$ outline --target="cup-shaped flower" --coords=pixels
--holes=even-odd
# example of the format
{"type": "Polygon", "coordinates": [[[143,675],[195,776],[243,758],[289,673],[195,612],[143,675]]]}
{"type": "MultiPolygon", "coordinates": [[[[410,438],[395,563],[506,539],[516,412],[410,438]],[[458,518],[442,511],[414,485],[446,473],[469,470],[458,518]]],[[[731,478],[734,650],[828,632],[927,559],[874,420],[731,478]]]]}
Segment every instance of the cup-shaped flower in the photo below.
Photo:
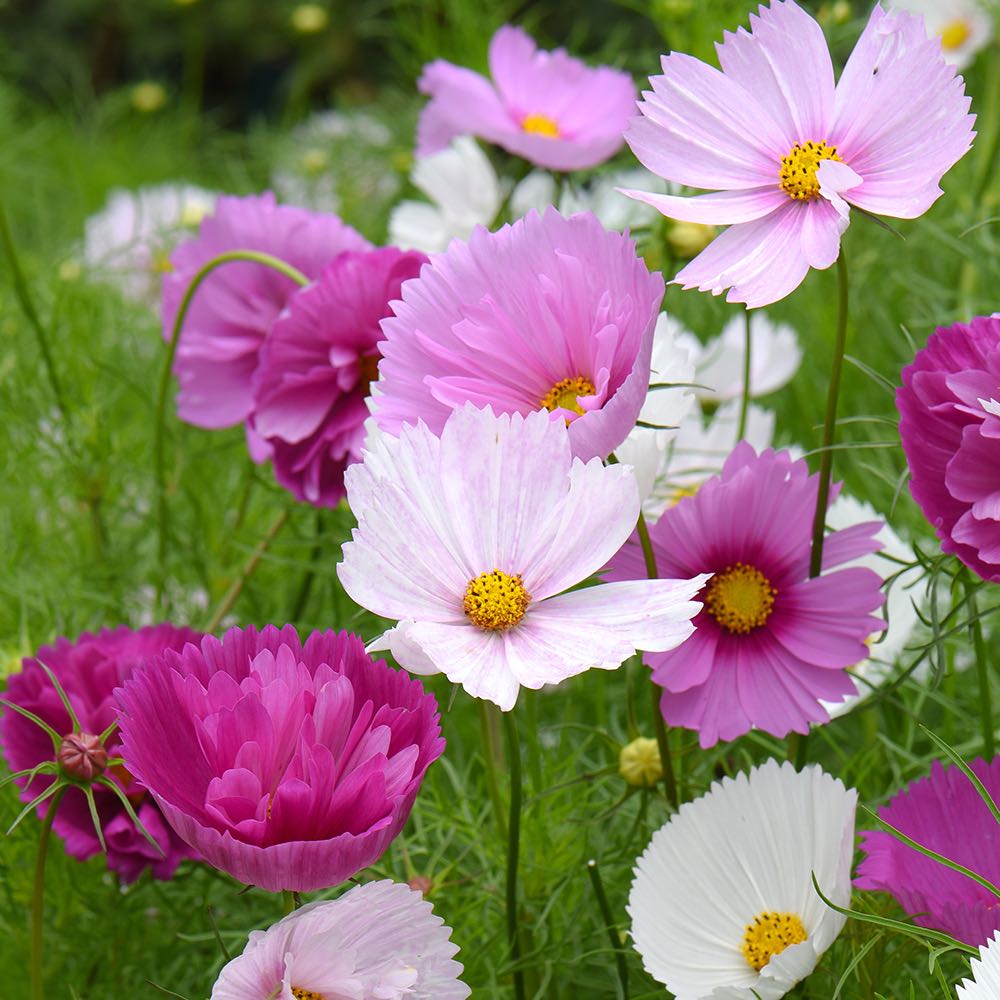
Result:
{"type": "Polygon", "coordinates": [[[1000,316],[974,318],[971,322],[938,329],[902,373],[902,384],[896,395],[901,440],[910,469],[910,492],[941,540],[942,550],[952,553],[985,580],[1000,580],[1000,418],[993,402],[1000,386],[1000,316]]]}
{"type": "Polygon", "coordinates": [[[825,269],[835,262],[851,208],[899,218],[914,218],[924,213],[942,193],[938,185],[944,173],[971,147],[973,122],[962,79],[942,56],[938,38],[928,39],[922,19],[903,12],[888,14],[877,4],[835,87],[831,56],[819,24],[792,0],[776,0],[750,17],[751,31],[728,32],[717,50],[721,71],[680,52],[662,56],[662,75],[653,77],[624,138],[643,165],[667,180],[713,192],[692,197],[666,196],[631,190],[624,193],[648,202],[671,219],[730,227],[676,275],[675,283],[718,294],[729,288],[728,300],[759,307],[785,297],[801,283],[810,267],[825,269]]]}
{"type": "Polygon", "coordinates": [[[1000,933],[996,933],[985,946],[980,946],[980,958],[971,960],[972,980],[963,980],[956,990],[957,1000],[992,1000],[1000,995],[1000,933]]]}
{"type": "Polygon", "coordinates": [[[232,629],[221,639],[206,636],[200,644],[152,661],[118,692],[125,764],[148,787],[177,833],[212,864],[244,882],[270,890],[308,891],[336,885],[378,859],[405,824],[425,771],[443,750],[435,700],[417,682],[366,655],[360,639],[346,633],[315,632],[302,644],[293,626],[232,629]]]}
{"type": "Polygon", "coordinates": [[[376,646],[389,649],[404,667],[418,673],[442,672],[470,694],[512,709],[521,686],[536,689],[593,668],[614,669],[637,649],[669,650],[692,634],[690,619],[701,607],[690,600],[708,578],[644,580],[563,592],[590,577],[617,551],[635,525],[640,503],[631,468],[573,459],[567,426],[543,413],[500,415],[468,405],[451,413],[439,439],[424,425],[404,428],[398,439],[384,434],[371,441],[363,462],[349,467],[346,476],[348,500],[359,521],[338,568],[341,583],[353,600],[379,615],[400,621],[376,646]]]}
{"type": "Polygon", "coordinates": [[[464,1000],[472,991],[458,979],[463,967],[453,959],[459,948],[449,940],[451,931],[419,893],[398,882],[382,881],[358,885],[336,899],[311,903],[295,911],[265,931],[252,931],[244,952],[229,962],[221,971],[212,991],[211,1000],[359,1000],[464,1000]]]}
{"type": "Polygon", "coordinates": [[[320,506],[335,506],[344,495],[343,476],[347,464],[360,459],[371,382],[377,373],[380,320],[389,313],[389,301],[398,297],[402,282],[417,275],[426,258],[423,254],[385,248],[360,252],[346,251],[335,258],[311,285],[293,294],[260,350],[258,367],[253,379],[253,408],[247,424],[268,443],[276,479],[299,499],[320,506]]]}
{"type": "Polygon", "coordinates": [[[403,288],[401,301],[393,304],[394,316],[384,320],[380,380],[373,395],[373,412],[380,428],[396,435],[402,425],[423,422],[438,435],[452,410],[468,402],[500,412],[524,414],[544,408],[559,423],[569,422],[573,452],[584,459],[607,456],[632,430],[647,393],[654,326],[664,287],[660,274],[650,274],[628,236],[605,230],[591,213],[564,218],[552,207],[540,216],[534,212],[492,234],[477,227],[467,244],[456,240],[403,288]]]}
{"type": "Polygon", "coordinates": [[[656,833],[637,863],[627,909],[632,921],[632,936],[647,971],[681,1000],[777,1000],[811,972],[842,929],[846,918],[827,906],[813,888],[812,876],[828,899],[842,907],[848,906],[857,794],[813,764],[797,772],[791,764],[772,760],[748,773],[714,783],[706,795],[685,805],[656,833]]]}
{"type": "MultiPolygon", "coordinates": [[[[765,451],[758,456],[748,443],[739,443],[718,475],[665,511],[649,531],[658,569],[664,576],[714,575],[700,598],[705,602],[692,637],[672,651],[647,653],[654,681],[662,687],[661,710],[667,723],[697,730],[703,748],[744,734],[753,726],[783,738],[790,731],[807,733],[810,722],[829,720],[821,701],[838,701],[856,689],[845,669],[868,657],[867,637],[886,625],[870,614],[883,604],[880,576],[869,568],[851,567],[809,578],[811,527],[816,503],[818,475],[810,476],[805,460],[793,461],[787,452],[765,451]]],[[[824,571],[882,547],[873,537],[882,525],[874,520],[826,535],[823,558],[824,571]]],[[[634,536],[613,558],[607,575],[614,580],[637,580],[647,574],[638,540],[634,536]]]]}
{"type": "Polygon", "coordinates": [[[469,134],[479,136],[539,166],[564,171],[594,167],[608,159],[621,148],[628,118],[635,110],[636,89],[629,74],[609,67],[590,68],[561,49],[549,52],[538,50],[535,43],[523,30],[509,25],[499,28],[489,44],[489,63],[492,81],[475,72],[438,59],[426,66],[418,83],[419,90],[432,98],[421,114],[417,129],[417,156],[425,156],[442,150],[456,135],[469,134]]]}
{"type": "MultiPolygon", "coordinates": [[[[181,860],[194,856],[192,850],[166,824],[157,805],[133,773],[118,764],[102,772],[99,765],[120,754],[120,735],[113,732],[102,748],[93,741],[116,721],[117,708],[113,693],[147,659],[201,640],[199,632],[163,624],[134,631],[125,627],[80,635],[74,642],[61,637],[54,645],[40,648],[35,657],[24,659],[23,669],[9,679],[5,699],[31,712],[65,738],[58,757],[61,769],[78,781],[88,781],[103,775],[124,791],[145,831],[152,837],[159,849],[142,835],[119,797],[101,784],[90,785],[107,851],[107,865],[128,883],[149,869],[155,878],[170,879],[181,860]],[[82,731],[74,734],[74,723],[44,666],[51,670],[70,703],[82,731]]],[[[25,771],[57,758],[50,736],[32,721],[8,708],[0,725],[4,754],[12,772],[25,771]]],[[[83,789],[70,786],[60,803],[52,826],[70,856],[84,861],[103,850],[83,789]]],[[[41,774],[26,783],[19,779],[22,801],[30,802],[52,784],[54,776],[41,774]]],[[[37,808],[41,817],[49,806],[47,801],[37,808]]]]}

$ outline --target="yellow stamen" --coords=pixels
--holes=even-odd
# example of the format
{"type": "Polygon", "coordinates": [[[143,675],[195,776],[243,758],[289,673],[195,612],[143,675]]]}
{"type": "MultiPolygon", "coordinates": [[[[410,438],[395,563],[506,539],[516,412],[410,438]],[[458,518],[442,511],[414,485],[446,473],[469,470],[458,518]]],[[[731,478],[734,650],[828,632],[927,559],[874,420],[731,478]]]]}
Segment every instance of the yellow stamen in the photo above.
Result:
{"type": "Polygon", "coordinates": [[[524,132],[531,134],[540,135],[549,138],[558,138],[560,133],[557,123],[548,116],[540,114],[529,114],[521,121],[521,126],[524,132]]]}
{"type": "Polygon", "coordinates": [[[526,590],[519,574],[510,575],[496,568],[492,572],[483,573],[468,583],[463,602],[463,610],[467,617],[480,628],[491,631],[504,631],[515,626],[521,621],[532,597],[526,590]]]}
{"type": "Polygon", "coordinates": [[[780,953],[790,946],[805,941],[808,935],[801,920],[796,914],[771,911],[764,911],[758,915],[746,926],[741,950],[750,967],[759,972],[768,964],[772,957],[780,953]]]}
{"type": "Polygon", "coordinates": [[[764,574],[754,567],[741,563],[736,563],[717,574],[709,581],[704,598],[705,609],[724,629],[734,634],[747,634],[766,623],[772,612],[777,591],[764,574]]]}
{"type": "Polygon", "coordinates": [[[540,402],[541,407],[551,412],[558,408],[569,410],[583,416],[585,412],[578,402],[578,397],[594,395],[596,388],[589,380],[582,376],[577,376],[573,378],[565,378],[553,385],[543,397],[540,402]]]}
{"type": "Polygon", "coordinates": [[[325,1000],[324,996],[317,992],[297,987],[293,987],[291,991],[296,1000],[325,1000]]]}
{"type": "Polygon", "coordinates": [[[820,196],[820,187],[817,175],[819,164],[824,160],[842,161],[835,147],[828,146],[825,141],[818,142],[808,141],[803,144],[796,143],[785,157],[781,161],[781,169],[779,175],[779,186],[794,200],[808,201],[820,196]]]}
{"type": "Polygon", "coordinates": [[[968,23],[961,19],[954,19],[943,26],[939,31],[943,51],[948,51],[956,49],[966,42],[972,32],[968,23]]]}

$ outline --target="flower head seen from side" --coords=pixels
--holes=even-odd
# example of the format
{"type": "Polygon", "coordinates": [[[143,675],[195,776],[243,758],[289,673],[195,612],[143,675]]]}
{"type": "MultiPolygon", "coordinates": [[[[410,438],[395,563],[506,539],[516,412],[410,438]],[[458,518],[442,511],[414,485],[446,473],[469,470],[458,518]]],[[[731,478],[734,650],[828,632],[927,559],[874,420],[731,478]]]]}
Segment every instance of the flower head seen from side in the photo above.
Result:
{"type": "Polygon", "coordinates": [[[985,5],[977,0],[891,0],[889,7],[894,10],[903,10],[922,17],[930,36],[939,38],[944,59],[959,69],[968,66],[979,52],[992,41],[994,33],[994,22],[985,5]]]}
{"type": "Polygon", "coordinates": [[[850,903],[850,875],[857,794],[813,764],[797,772],[791,764],[771,761],[748,772],[715,783],[703,797],[685,804],[655,835],[637,863],[627,909],[632,921],[632,937],[647,971],[681,1000],[777,1000],[811,972],[842,929],[846,918],[827,906],[813,888],[812,875],[827,897],[844,908],[850,903]]]}
{"type": "Polygon", "coordinates": [[[1000,418],[992,403],[1000,385],[1000,317],[977,317],[968,324],[959,323],[937,330],[902,373],[902,385],[896,393],[900,435],[910,470],[910,493],[938,534],[943,551],[952,553],[983,579],[1000,581],[1000,418]]]}
{"type": "MultiPolygon", "coordinates": [[[[981,885],[904,844],[887,831],[873,830],[861,834],[861,849],[865,856],[858,868],[855,883],[857,888],[889,892],[918,925],[941,930],[972,946],[984,945],[1000,927],[1000,916],[994,895],[981,885]]],[[[996,849],[998,824],[970,781],[957,767],[944,768],[935,760],[928,775],[908,785],[879,810],[879,816],[918,843],[996,883],[1000,876],[1000,861],[996,849]]],[[[995,800],[1000,794],[1000,757],[988,763],[979,758],[969,765],[995,800]]]]}
{"type": "MultiPolygon", "coordinates": [[[[838,701],[856,689],[845,669],[868,657],[867,636],[884,628],[884,622],[871,614],[883,604],[880,576],[868,568],[828,570],[881,547],[873,537],[881,523],[869,522],[826,535],[822,575],[809,579],[811,526],[816,502],[818,475],[810,476],[805,460],[793,461],[787,452],[757,452],[746,442],[737,445],[719,474],[665,512],[649,530],[660,574],[674,578],[713,574],[700,598],[704,603],[693,635],[673,651],[646,653],[656,683],[662,687],[661,710],[667,723],[697,730],[702,748],[735,738],[755,727],[782,738],[791,731],[807,733],[810,723],[829,720],[821,701],[838,701]]],[[[634,536],[611,561],[607,575],[611,580],[635,580],[646,576],[641,550],[634,536]]]]}
{"type": "Polygon", "coordinates": [[[543,168],[568,171],[598,166],[620,150],[627,121],[635,109],[636,90],[629,74],[609,67],[590,68],[561,49],[542,52],[523,30],[506,24],[495,33],[488,48],[491,79],[440,59],[426,65],[417,87],[431,99],[421,114],[417,129],[417,156],[426,156],[440,151],[457,135],[469,134],[481,137],[543,168]]]}
{"type": "Polygon", "coordinates": [[[260,350],[258,367],[253,379],[253,407],[247,425],[268,444],[276,478],[300,500],[320,506],[335,506],[344,495],[343,478],[346,465],[360,459],[371,383],[377,375],[381,319],[389,313],[389,302],[398,297],[402,282],[417,275],[426,258],[422,253],[400,251],[392,247],[369,251],[345,251],[328,264],[313,283],[293,294],[260,350]]]}
{"type": "Polygon", "coordinates": [[[980,958],[971,960],[972,980],[966,979],[957,988],[957,1000],[993,1000],[1000,995],[1000,932],[998,932],[984,945],[980,947],[980,958]]]}
{"type": "Polygon", "coordinates": [[[222,969],[212,991],[211,1000],[358,1000],[371,997],[380,1000],[464,1000],[472,991],[458,979],[463,967],[453,959],[459,948],[449,940],[451,931],[419,893],[398,882],[380,881],[356,886],[336,899],[311,903],[297,910],[264,931],[252,931],[246,949],[222,969]]]}
{"type": "Polygon", "coordinates": [[[427,767],[443,752],[436,702],[416,681],[367,656],[360,640],[346,633],[314,632],[303,644],[293,627],[231,628],[221,640],[208,636],[200,644],[152,661],[118,691],[125,764],[148,787],[177,833],[212,864],[245,883],[273,891],[310,891],[336,885],[377,860],[405,824],[427,767]]]}
{"type": "MultiPolygon", "coordinates": [[[[164,624],[133,631],[125,627],[80,635],[74,642],[61,637],[54,645],[42,647],[34,657],[25,659],[22,671],[10,677],[4,698],[39,717],[60,735],[69,736],[75,728],[57,689],[41,665],[50,669],[68,698],[81,727],[80,736],[95,738],[114,722],[117,714],[113,692],[147,658],[200,641],[200,633],[164,624]]],[[[133,773],[118,764],[104,773],[126,794],[142,826],[157,844],[159,850],[143,836],[116,795],[100,785],[92,786],[107,853],[108,866],[126,882],[134,881],[148,868],[155,878],[170,879],[180,861],[195,855],[170,828],[157,805],[133,773]]],[[[52,741],[44,730],[7,707],[0,728],[5,758],[13,772],[30,769],[53,757],[52,741]]],[[[71,787],[60,802],[53,825],[70,856],[83,861],[101,852],[101,847],[83,790],[71,787]]],[[[22,787],[21,799],[28,803],[52,784],[53,778],[41,774],[22,787]]],[[[104,745],[105,761],[120,753],[120,736],[115,732],[104,745]]],[[[39,805],[40,817],[49,805],[39,805]]]]}
{"type": "Polygon", "coordinates": [[[810,268],[827,268],[837,260],[851,205],[870,213],[908,219],[922,215],[941,194],[940,178],[971,147],[973,122],[962,79],[942,56],[938,38],[928,39],[922,19],[903,12],[888,14],[877,4],[835,87],[830,54],[820,25],[792,0],[776,0],[750,17],[751,29],[727,33],[717,48],[721,71],[680,52],[662,57],[662,75],[653,77],[624,138],[643,165],[669,181],[712,191],[691,197],[664,196],[631,190],[625,191],[676,220],[730,227],[675,276],[675,283],[719,295],[729,288],[728,300],[757,308],[785,297],[799,285],[810,268]]]}
{"type": "Polygon", "coordinates": [[[690,600],[707,578],[643,580],[563,592],[589,578],[615,553],[634,527],[640,503],[630,468],[573,458],[567,428],[544,413],[500,415],[468,405],[449,416],[439,439],[424,425],[404,428],[399,438],[380,434],[361,463],[349,467],[346,477],[348,500],[359,521],[337,570],[344,589],[361,606],[400,623],[379,640],[405,668],[418,673],[442,672],[472,695],[511,710],[522,686],[537,689],[594,668],[615,669],[637,649],[671,649],[691,634],[690,620],[699,607],[690,600]]]}
{"type": "Polygon", "coordinates": [[[467,242],[455,241],[403,288],[401,301],[393,304],[394,315],[384,321],[377,391],[373,395],[373,412],[380,429],[396,435],[402,426],[422,421],[438,435],[452,411],[468,402],[508,414],[547,410],[553,422],[568,423],[574,453],[584,459],[607,456],[631,431],[646,397],[654,326],[663,291],[662,277],[649,272],[627,236],[605,230],[593,215],[583,214],[565,218],[551,207],[542,216],[534,213],[492,234],[478,227],[467,242]]]}

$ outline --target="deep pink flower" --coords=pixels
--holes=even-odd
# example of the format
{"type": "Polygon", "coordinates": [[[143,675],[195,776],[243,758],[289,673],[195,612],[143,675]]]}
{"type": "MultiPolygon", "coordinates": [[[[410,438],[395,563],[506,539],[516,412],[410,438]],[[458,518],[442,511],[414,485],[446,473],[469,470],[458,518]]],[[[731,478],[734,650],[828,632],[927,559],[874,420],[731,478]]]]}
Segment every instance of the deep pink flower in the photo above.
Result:
{"type": "MultiPolygon", "coordinates": [[[[200,641],[200,633],[164,624],[133,631],[125,627],[81,635],[74,643],[62,637],[52,646],[41,647],[35,658],[25,658],[22,671],[10,677],[5,698],[36,714],[59,734],[69,736],[74,726],[54,686],[40,664],[52,670],[70,701],[85,733],[100,734],[115,720],[117,709],[112,692],[147,658],[200,641]]],[[[105,773],[126,791],[141,822],[163,851],[162,855],[139,833],[120,800],[111,791],[94,784],[93,789],[107,849],[108,866],[126,882],[133,881],[148,867],[156,878],[169,879],[181,860],[195,855],[167,826],[157,806],[131,773],[118,765],[105,773]]],[[[28,769],[54,757],[51,739],[39,726],[7,708],[0,724],[4,753],[12,772],[28,769]]],[[[53,826],[70,856],[83,861],[102,851],[83,792],[70,787],[59,806],[53,826]]],[[[20,780],[22,801],[29,802],[52,784],[52,776],[39,775],[27,786],[20,780]]],[[[105,745],[111,756],[119,756],[120,737],[116,731],[105,745]]],[[[49,808],[47,801],[38,807],[40,817],[49,808]]]]}
{"type": "Polygon", "coordinates": [[[922,19],[903,12],[887,13],[877,4],[836,86],[829,51],[820,25],[793,1],[775,1],[750,18],[752,32],[727,33],[717,48],[721,71],[680,52],[662,57],[662,75],[653,77],[624,138],[643,165],[667,180],[714,192],[687,198],[626,191],[674,219],[730,227],[676,275],[675,283],[717,294],[729,288],[728,300],[758,307],[783,298],[798,286],[810,268],[827,268],[837,259],[851,204],[867,212],[911,219],[924,213],[942,193],[938,185],[944,173],[971,147],[973,122],[962,79],[943,58],[939,38],[928,39],[922,19]]]}
{"type": "Polygon", "coordinates": [[[395,315],[383,321],[382,359],[373,396],[375,418],[382,429],[397,435],[402,426],[423,421],[438,435],[452,410],[470,402],[479,408],[490,406],[496,414],[551,410],[553,421],[569,421],[571,448],[582,459],[607,456],[632,430],[647,393],[654,326],[663,292],[661,275],[649,273],[628,236],[605,230],[590,212],[565,218],[550,207],[543,216],[533,213],[493,234],[478,226],[467,243],[456,240],[402,289],[402,301],[392,304],[395,315]]]}
{"type": "MultiPolygon", "coordinates": [[[[861,833],[861,848],[865,856],[858,869],[855,885],[861,889],[888,891],[918,925],[941,930],[973,946],[984,944],[1000,926],[1000,913],[995,896],[977,883],[907,846],[886,831],[874,830],[861,833]]],[[[958,768],[945,769],[935,760],[929,775],[910,784],[879,810],[879,816],[920,844],[996,883],[1000,880],[1000,827],[968,778],[958,768]]],[[[1000,798],[1000,756],[988,764],[980,758],[969,765],[995,800],[1000,798]]]]}
{"type": "Polygon", "coordinates": [[[443,751],[435,699],[416,681],[367,656],[361,641],[348,633],[315,632],[302,644],[293,626],[232,629],[220,640],[208,635],[201,644],[154,660],[119,691],[125,765],[150,788],[172,827],[209,862],[244,882],[270,890],[308,891],[335,885],[376,861],[404,826],[426,769],[443,751]]]}
{"type": "MultiPolygon", "coordinates": [[[[181,419],[201,427],[217,428],[235,425],[245,418],[251,406],[251,378],[257,365],[258,351],[269,329],[297,287],[293,281],[267,266],[248,262],[225,263],[208,277],[194,296],[182,329],[173,370],[179,380],[178,411],[181,419]]],[[[203,220],[197,237],[181,243],[170,257],[173,270],[164,277],[162,301],[163,336],[169,340],[182,299],[194,275],[210,260],[224,252],[243,249],[265,252],[292,265],[310,280],[317,277],[322,268],[341,252],[369,250],[370,244],[358,233],[332,214],[322,214],[276,203],[272,193],[255,196],[218,198],[214,212],[203,220]]]]}
{"type": "Polygon", "coordinates": [[[489,63],[492,81],[477,73],[439,59],[427,65],[418,83],[419,90],[432,98],[420,116],[417,132],[417,156],[425,156],[441,151],[459,134],[477,135],[537,165],[555,170],[566,171],[598,166],[621,148],[628,117],[635,112],[636,89],[629,74],[609,67],[590,68],[561,49],[542,52],[523,30],[506,24],[496,32],[489,45],[489,63]]]}
{"type": "Polygon", "coordinates": [[[899,430],[911,473],[910,492],[940,537],[943,550],[954,554],[985,580],[1000,580],[1000,417],[993,402],[1000,386],[1000,317],[977,317],[969,323],[938,329],[902,373],[902,387],[897,390],[896,402],[900,415],[899,430]]]}
{"type": "Polygon", "coordinates": [[[248,424],[270,445],[276,479],[299,499],[319,506],[335,506],[344,495],[343,478],[346,465],[359,459],[364,437],[363,424],[369,413],[366,402],[380,356],[376,345],[382,336],[378,321],[390,314],[389,302],[399,296],[402,281],[416,276],[427,259],[422,253],[386,248],[365,252],[345,252],[324,268],[315,283],[295,293],[263,344],[253,382],[254,403],[248,424]]]}
{"type": "MultiPolygon", "coordinates": [[[[703,484],[695,495],[666,510],[650,530],[660,576],[691,577],[703,572],[715,574],[699,596],[705,607],[694,620],[695,633],[673,651],[647,654],[655,682],[664,689],[660,707],[667,723],[697,730],[703,748],[744,734],[753,726],[782,738],[790,731],[807,733],[810,722],[829,720],[821,701],[838,702],[857,689],[845,670],[871,654],[864,640],[885,623],[869,614],[882,605],[881,580],[871,569],[853,567],[809,578],[811,526],[816,503],[818,475],[810,475],[805,460],[793,461],[787,452],[764,451],[758,456],[750,445],[741,441],[727,460],[720,475],[703,484]]],[[[823,554],[824,571],[881,548],[873,536],[882,525],[875,520],[827,534],[823,554]]],[[[635,534],[610,563],[608,575],[611,580],[639,579],[647,574],[635,534]]]]}

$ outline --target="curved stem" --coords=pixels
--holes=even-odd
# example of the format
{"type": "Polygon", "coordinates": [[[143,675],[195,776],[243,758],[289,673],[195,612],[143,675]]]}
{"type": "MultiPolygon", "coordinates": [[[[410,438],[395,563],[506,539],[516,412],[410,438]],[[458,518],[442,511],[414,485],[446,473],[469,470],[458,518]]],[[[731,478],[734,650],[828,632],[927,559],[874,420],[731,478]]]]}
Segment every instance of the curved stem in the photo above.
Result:
{"type": "Polygon", "coordinates": [[[981,621],[978,612],[975,586],[968,572],[963,569],[963,581],[970,618],[970,631],[974,649],[979,692],[979,701],[980,717],[983,741],[983,755],[986,760],[992,760],[995,751],[994,730],[989,671],[981,621]]]}
{"type": "Polygon", "coordinates": [[[42,955],[43,949],[44,883],[45,870],[52,826],[60,802],[66,790],[65,786],[56,792],[50,803],[41,827],[37,849],[31,911],[31,937],[30,970],[31,996],[32,1000],[44,1000],[42,955]]]}
{"type": "Polygon", "coordinates": [[[510,799],[506,888],[506,910],[508,938],[513,966],[514,993],[516,1000],[525,1000],[526,993],[525,989],[524,972],[520,967],[521,951],[518,929],[518,874],[522,795],[521,756],[516,724],[512,712],[502,714],[507,740],[510,771],[510,799]]]}
{"type": "Polygon", "coordinates": [[[748,308],[745,313],[745,349],[743,371],[743,388],[736,442],[743,441],[746,429],[747,417],[752,390],[751,381],[751,352],[752,348],[751,329],[751,313],[748,308]]]}

